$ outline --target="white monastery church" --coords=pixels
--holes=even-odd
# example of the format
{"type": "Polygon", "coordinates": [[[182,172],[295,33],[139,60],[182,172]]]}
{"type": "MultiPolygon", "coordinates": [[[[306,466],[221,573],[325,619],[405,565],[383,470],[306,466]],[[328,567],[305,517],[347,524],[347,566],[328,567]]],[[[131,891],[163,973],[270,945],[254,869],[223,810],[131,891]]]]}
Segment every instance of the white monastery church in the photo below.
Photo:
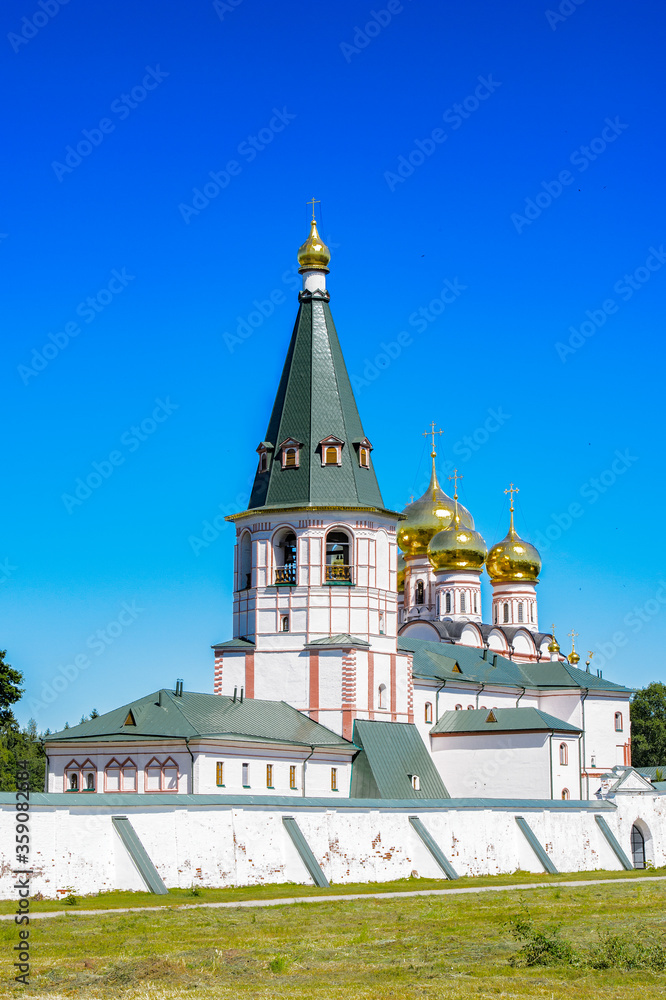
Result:
{"type": "MultiPolygon", "coordinates": [[[[396,878],[421,856],[420,870],[455,876],[450,857],[467,873],[516,869],[527,850],[531,863],[547,868],[575,827],[581,851],[558,862],[566,870],[636,864],[665,854],[666,800],[661,775],[631,769],[630,690],[582,667],[575,651],[564,657],[553,633],[540,631],[536,591],[542,562],[536,548],[516,534],[512,484],[509,533],[488,551],[468,509],[444,491],[437,480],[433,432],[432,478],[425,494],[398,513],[385,507],[374,470],[372,444],[361,423],[330,309],[326,278],[331,257],[312,220],[310,235],[297,254],[303,283],[296,320],[268,427],[257,448],[257,468],[248,508],[229,517],[236,529],[232,637],[214,646],[214,693],[162,689],[75,727],[48,736],[45,809],[57,806],[49,822],[58,824],[58,811],[106,810],[145,884],[155,879],[123,824],[131,813],[154,858],[172,850],[163,877],[183,880],[194,868],[215,884],[282,879],[303,863],[317,885],[336,875],[341,843],[346,841],[340,879],[396,878]],[[242,816],[247,846],[230,861],[210,860],[207,830],[219,822],[237,846],[242,816]],[[266,846],[269,827],[273,861],[246,867],[253,837],[266,846]],[[164,816],[189,815],[191,855],[181,855],[183,838],[164,816]],[[482,608],[480,578],[485,567],[492,585],[492,607],[482,608]],[[623,814],[615,802],[649,801],[649,819],[641,819],[632,804],[623,814]],[[538,836],[522,813],[541,810],[538,836]],[[280,819],[291,840],[283,844],[272,825],[280,819]],[[378,839],[401,845],[379,854],[378,839]]],[[[121,859],[93,884],[133,885],[121,859]]]]}

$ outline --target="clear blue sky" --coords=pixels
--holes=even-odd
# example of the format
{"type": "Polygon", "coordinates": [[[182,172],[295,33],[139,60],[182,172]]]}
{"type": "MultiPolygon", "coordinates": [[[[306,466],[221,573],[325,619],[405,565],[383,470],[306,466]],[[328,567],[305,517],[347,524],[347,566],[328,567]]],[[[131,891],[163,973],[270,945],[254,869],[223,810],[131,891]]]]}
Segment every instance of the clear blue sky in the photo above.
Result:
{"type": "Polygon", "coordinates": [[[589,0],[547,8],[546,0],[375,3],[166,2],[7,0],[2,11],[3,132],[6,138],[0,247],[2,266],[4,457],[1,644],[28,684],[17,714],[52,730],[183,678],[188,689],[212,691],[212,643],[230,637],[232,528],[198,547],[206,521],[242,505],[265,429],[297,308],[293,268],[297,248],[307,234],[307,198],[321,198],[322,233],[332,249],[331,304],[387,506],[399,509],[425,484],[424,429],[432,419],[444,429],[440,455],[463,472],[462,494],[489,546],[504,535],[507,522],[506,485],[519,484],[517,528],[541,547],[544,567],[538,592],[541,624],[579,632],[580,650],[595,649],[605,677],[638,685],[663,677],[661,642],[666,616],[660,501],[663,494],[663,300],[666,272],[663,178],[663,4],[589,0]],[[96,464],[100,484],[83,500],[73,492],[96,464]]]}

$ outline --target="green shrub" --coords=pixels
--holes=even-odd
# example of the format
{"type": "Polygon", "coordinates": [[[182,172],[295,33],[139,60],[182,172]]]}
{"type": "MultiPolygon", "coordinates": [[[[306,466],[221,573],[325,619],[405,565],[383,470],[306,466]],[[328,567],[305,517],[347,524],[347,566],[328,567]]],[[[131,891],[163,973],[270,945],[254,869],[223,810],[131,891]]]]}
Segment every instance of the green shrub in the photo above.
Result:
{"type": "Polygon", "coordinates": [[[533,920],[527,907],[523,907],[523,913],[511,919],[508,923],[512,936],[522,943],[517,955],[511,957],[508,962],[515,967],[523,965],[528,967],[537,966],[572,965],[579,964],[578,956],[572,946],[559,937],[560,926],[556,925],[539,930],[535,928],[533,920]]]}

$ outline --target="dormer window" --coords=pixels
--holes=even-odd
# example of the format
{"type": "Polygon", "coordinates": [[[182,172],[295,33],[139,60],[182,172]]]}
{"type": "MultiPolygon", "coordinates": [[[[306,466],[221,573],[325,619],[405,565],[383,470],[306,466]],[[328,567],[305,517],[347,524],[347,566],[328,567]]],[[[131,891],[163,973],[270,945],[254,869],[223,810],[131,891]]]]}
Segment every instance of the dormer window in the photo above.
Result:
{"type": "Polygon", "coordinates": [[[259,473],[267,472],[269,467],[269,452],[272,451],[273,447],[271,443],[266,441],[262,441],[256,450],[259,455],[259,473]]]}
{"type": "Polygon", "coordinates": [[[344,442],[336,436],[330,435],[319,442],[321,456],[322,462],[322,466],[341,466],[342,462],[342,449],[344,442]]]}
{"type": "Polygon", "coordinates": [[[367,438],[363,438],[362,440],[353,442],[358,446],[358,452],[359,466],[366,469],[370,469],[370,451],[372,450],[372,446],[370,442],[367,438]]]}
{"type": "Polygon", "coordinates": [[[300,459],[300,450],[303,443],[291,438],[289,438],[281,443],[280,448],[283,469],[292,468],[298,468],[300,459]]]}

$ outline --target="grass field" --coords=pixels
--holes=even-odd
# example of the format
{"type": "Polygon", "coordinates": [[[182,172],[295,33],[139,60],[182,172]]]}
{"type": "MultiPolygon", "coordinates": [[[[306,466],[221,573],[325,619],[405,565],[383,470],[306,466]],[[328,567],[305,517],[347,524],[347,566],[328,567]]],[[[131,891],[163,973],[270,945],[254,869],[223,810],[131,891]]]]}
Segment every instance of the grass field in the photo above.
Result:
{"type": "MultiPolygon", "coordinates": [[[[194,995],[201,998],[297,998],[301,1000],[463,1000],[470,997],[547,998],[627,1000],[666,997],[666,972],[625,969],[635,943],[658,944],[666,942],[666,882],[635,882],[631,875],[600,886],[567,887],[550,884],[543,888],[463,895],[293,905],[258,909],[165,909],[157,912],[61,917],[31,923],[32,976],[28,989],[12,982],[11,953],[18,931],[12,922],[1,922],[3,996],[58,998],[136,998],[156,1000],[194,995]],[[576,948],[575,964],[523,967],[508,964],[521,947],[507,922],[524,913],[526,904],[536,932],[561,923],[561,938],[576,948]],[[590,954],[608,932],[618,935],[609,968],[590,968],[590,954]]],[[[296,895],[295,887],[280,886],[278,896],[296,895]]],[[[404,888],[426,888],[422,880],[404,888]]]]}

